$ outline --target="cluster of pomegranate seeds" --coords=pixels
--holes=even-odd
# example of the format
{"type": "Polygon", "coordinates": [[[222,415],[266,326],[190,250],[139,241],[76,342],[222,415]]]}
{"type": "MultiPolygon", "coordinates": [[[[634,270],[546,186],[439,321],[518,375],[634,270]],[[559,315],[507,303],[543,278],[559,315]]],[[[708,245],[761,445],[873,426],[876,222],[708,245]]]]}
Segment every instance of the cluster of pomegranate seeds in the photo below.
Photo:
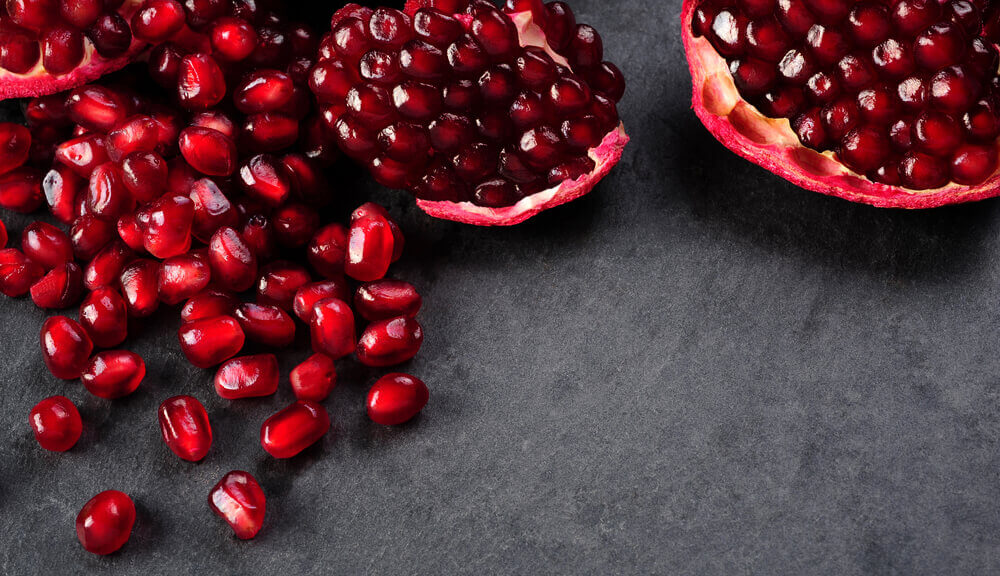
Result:
{"type": "Polygon", "coordinates": [[[984,0],[867,0],[703,0],[695,11],[692,25],[695,36],[704,36],[727,62],[739,93],[769,118],[788,118],[802,145],[820,151],[833,151],[845,166],[875,182],[912,189],[935,189],[952,182],[973,187],[995,174],[998,164],[996,141],[1000,131],[1000,80],[997,75],[1000,58],[995,44],[1000,38],[1000,5],[984,0]]]}
{"type": "Polygon", "coordinates": [[[412,15],[390,8],[371,9],[351,4],[335,13],[331,31],[320,43],[320,60],[312,71],[308,83],[322,105],[322,122],[346,155],[367,166],[376,180],[387,187],[405,189],[425,200],[460,202],[469,201],[484,207],[509,207],[523,198],[594,172],[596,164],[588,153],[620,125],[616,105],[626,89],[622,74],[613,64],[603,61],[603,39],[590,25],[577,24],[572,11],[564,2],[510,2],[505,12],[484,0],[457,0],[421,8],[412,15]],[[517,27],[508,12],[533,11],[539,45],[522,46],[517,27]]]}

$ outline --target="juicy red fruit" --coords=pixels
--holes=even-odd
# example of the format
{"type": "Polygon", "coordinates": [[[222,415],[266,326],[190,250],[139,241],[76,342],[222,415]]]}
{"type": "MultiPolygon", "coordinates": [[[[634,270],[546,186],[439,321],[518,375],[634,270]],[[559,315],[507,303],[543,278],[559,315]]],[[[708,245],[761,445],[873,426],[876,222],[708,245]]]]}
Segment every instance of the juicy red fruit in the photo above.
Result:
{"type": "Polygon", "coordinates": [[[363,364],[374,367],[383,367],[403,363],[414,357],[421,347],[423,340],[422,328],[416,320],[404,316],[386,320],[382,320],[371,323],[365,330],[359,340],[357,347],[357,358],[363,364]]]}
{"type": "Polygon", "coordinates": [[[64,452],[73,447],[79,439],[82,433],[82,419],[75,405],[67,398],[63,396],[52,396],[41,401],[32,408],[29,417],[30,423],[36,439],[41,447],[49,451],[64,452]]]}
{"type": "Polygon", "coordinates": [[[210,508],[228,523],[240,540],[252,539],[262,527],[266,512],[266,497],[260,485],[252,475],[243,471],[232,471],[225,475],[212,489],[208,498],[210,508]]]}
{"type": "Polygon", "coordinates": [[[51,373],[59,379],[70,380],[80,377],[86,365],[93,348],[93,344],[86,332],[78,323],[64,316],[56,316],[46,320],[41,331],[41,343],[43,358],[51,373]]]}
{"type": "Polygon", "coordinates": [[[186,322],[179,328],[179,338],[182,350],[189,361],[195,366],[201,368],[210,368],[234,356],[242,349],[245,339],[245,335],[238,322],[230,316],[215,316],[186,322]]]}
{"type": "Polygon", "coordinates": [[[119,550],[129,539],[136,517],[136,509],[130,497],[121,491],[109,490],[98,494],[85,504],[76,518],[76,530],[78,539],[86,551],[99,555],[107,555],[119,550]]]}
{"type": "Polygon", "coordinates": [[[279,374],[278,362],[275,354],[259,354],[250,356],[237,357],[227,361],[220,367],[215,377],[214,383],[217,394],[221,397],[228,400],[268,396],[274,394],[278,388],[279,374]]]}
{"type": "Polygon", "coordinates": [[[212,443],[212,432],[208,415],[204,407],[197,399],[190,396],[176,396],[163,401],[158,410],[158,418],[162,437],[165,443],[171,451],[181,459],[192,462],[200,461],[207,455],[212,443]]]}
{"type": "Polygon", "coordinates": [[[378,424],[387,425],[397,425],[407,422],[417,415],[429,401],[429,390],[423,381],[407,374],[399,373],[392,373],[384,376],[377,381],[369,391],[367,398],[367,412],[370,419],[378,424]]]}
{"type": "Polygon", "coordinates": [[[88,363],[81,376],[81,380],[87,390],[96,396],[107,399],[117,399],[133,393],[138,387],[145,376],[146,370],[144,362],[139,355],[128,351],[116,350],[97,353],[88,363]]]}
{"type": "Polygon", "coordinates": [[[321,405],[311,401],[299,401],[269,417],[261,427],[261,446],[273,457],[283,459],[293,457],[321,439],[329,429],[330,425],[329,415],[321,405]]]}
{"type": "Polygon", "coordinates": [[[289,376],[290,384],[297,400],[309,400],[320,402],[326,399],[336,384],[336,372],[334,360],[325,354],[318,353],[312,355],[292,370],[289,376]]]}

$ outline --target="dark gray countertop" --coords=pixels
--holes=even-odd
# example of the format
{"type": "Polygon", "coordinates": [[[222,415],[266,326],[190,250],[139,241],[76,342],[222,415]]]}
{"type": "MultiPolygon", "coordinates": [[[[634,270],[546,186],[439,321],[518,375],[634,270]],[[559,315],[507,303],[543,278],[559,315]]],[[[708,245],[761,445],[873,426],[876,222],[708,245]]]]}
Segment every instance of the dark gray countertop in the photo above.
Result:
{"type": "MultiPolygon", "coordinates": [[[[394,430],[371,425],[363,414],[363,397],[374,376],[345,364],[329,406],[335,429],[321,445],[290,461],[270,460],[258,446],[262,419],[292,399],[286,385],[275,398],[230,404],[214,396],[210,372],[190,368],[177,349],[177,313],[166,310],[129,342],[148,362],[148,379],[134,396],[112,403],[90,397],[79,384],[55,381],[42,366],[37,333],[45,315],[26,302],[0,299],[3,398],[0,405],[0,573],[70,574],[86,569],[108,574],[491,574],[988,574],[1000,571],[999,450],[1000,205],[995,201],[924,212],[880,211],[800,190],[727,152],[702,128],[688,106],[690,86],[678,34],[679,2],[570,0],[582,20],[598,25],[631,84],[621,111],[633,138],[622,163],[591,196],[512,229],[485,229],[430,221],[401,196],[380,191],[408,233],[408,256],[396,272],[423,291],[426,345],[409,370],[429,383],[432,401],[416,422],[394,430]],[[140,509],[135,533],[122,552],[102,559],[83,552],[74,535],[74,516],[91,495],[110,487],[131,493],[140,509]],[[206,507],[207,490],[234,467],[255,473],[269,496],[267,525],[255,541],[241,543],[206,507]],[[183,463],[167,451],[158,434],[155,409],[161,400],[184,392],[204,400],[214,425],[216,443],[204,463],[183,463]],[[87,424],[84,438],[71,453],[56,456],[39,450],[27,426],[27,412],[37,400],[58,392],[78,402],[87,424]]],[[[375,186],[360,177],[339,185],[346,204],[369,195],[375,186]]],[[[307,353],[304,342],[281,360],[286,371],[307,353]]],[[[3,214],[15,234],[27,220],[3,214]]]]}

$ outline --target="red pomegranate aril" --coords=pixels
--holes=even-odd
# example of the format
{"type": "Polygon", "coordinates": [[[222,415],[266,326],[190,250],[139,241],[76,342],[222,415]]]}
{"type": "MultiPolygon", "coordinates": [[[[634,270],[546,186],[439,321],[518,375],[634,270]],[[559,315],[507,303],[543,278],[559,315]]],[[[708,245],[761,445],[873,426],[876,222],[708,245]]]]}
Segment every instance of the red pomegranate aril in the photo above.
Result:
{"type": "Polygon", "coordinates": [[[143,245],[148,252],[158,258],[168,258],[185,253],[190,249],[191,241],[190,233],[194,217],[194,202],[186,195],[173,195],[167,194],[141,209],[137,214],[143,236],[143,245]]]}
{"type": "Polygon", "coordinates": [[[133,38],[131,29],[127,21],[120,15],[114,12],[109,12],[100,16],[93,26],[87,32],[87,36],[91,41],[98,53],[106,58],[115,58],[123,55],[128,49],[132,43],[133,38]]]}
{"type": "Polygon", "coordinates": [[[85,550],[98,555],[108,555],[122,548],[130,537],[136,518],[136,511],[133,501],[124,492],[109,490],[98,494],[85,504],[76,518],[76,531],[78,539],[85,550]]]}
{"type": "Polygon", "coordinates": [[[889,142],[883,130],[869,126],[864,126],[850,130],[844,137],[839,148],[838,157],[846,166],[861,174],[865,174],[878,168],[887,160],[889,142]]]}
{"type": "Polygon", "coordinates": [[[72,448],[82,435],[82,419],[76,407],[71,400],[63,396],[52,396],[41,401],[32,408],[29,415],[29,420],[36,440],[43,449],[56,452],[65,452],[72,448]]]}
{"type": "Polygon", "coordinates": [[[32,142],[31,134],[25,126],[8,122],[0,122],[0,174],[5,174],[27,162],[32,142]]]}
{"type": "Polygon", "coordinates": [[[45,269],[28,258],[18,250],[9,248],[0,250],[0,292],[9,297],[19,297],[27,293],[33,284],[45,275],[45,269]]]}
{"type": "Polygon", "coordinates": [[[191,54],[186,56],[181,60],[177,83],[177,94],[181,105],[190,110],[205,110],[214,106],[221,102],[226,93],[226,84],[223,72],[216,61],[208,54],[191,54]]]}
{"type": "Polygon", "coordinates": [[[299,135],[299,122],[294,118],[276,113],[266,112],[248,116],[241,126],[240,133],[243,142],[253,151],[266,152],[275,152],[288,147],[295,143],[299,135]]]}
{"type": "Polygon", "coordinates": [[[124,184],[120,167],[112,162],[107,162],[96,167],[90,176],[86,199],[86,208],[87,212],[108,220],[115,220],[123,214],[133,209],[135,204],[134,200],[124,184]]]}
{"type": "Polygon", "coordinates": [[[194,254],[183,254],[168,258],[161,263],[158,276],[159,297],[162,302],[169,305],[174,305],[190,298],[203,291],[208,285],[211,279],[210,267],[206,260],[194,254]]]}
{"type": "Polygon", "coordinates": [[[136,38],[150,43],[157,44],[168,39],[183,28],[185,21],[185,14],[182,6],[174,0],[145,0],[137,12],[132,16],[131,25],[132,32],[136,38]]]}
{"type": "Polygon", "coordinates": [[[338,223],[331,223],[316,232],[309,244],[308,251],[308,259],[310,264],[317,273],[326,278],[341,278],[344,273],[344,266],[348,245],[348,231],[344,226],[338,223]]]}
{"type": "Polygon", "coordinates": [[[125,214],[118,219],[116,226],[120,239],[132,250],[137,253],[145,253],[144,240],[144,235],[139,222],[134,214],[125,214]]]}
{"type": "Polygon", "coordinates": [[[383,367],[403,363],[414,357],[421,347],[423,337],[421,325],[410,317],[400,317],[395,319],[382,320],[371,323],[362,334],[357,345],[357,357],[362,364],[374,367],[383,367]]]}
{"type": "Polygon", "coordinates": [[[245,339],[243,331],[238,322],[233,317],[220,315],[213,317],[203,318],[186,322],[180,327],[179,336],[182,350],[190,363],[199,368],[208,368],[217,365],[234,356],[242,349],[245,339]]]}
{"type": "Polygon", "coordinates": [[[272,257],[276,249],[276,242],[273,225],[268,217],[258,213],[248,218],[244,226],[242,235],[244,240],[258,260],[266,260],[272,257]]]}
{"type": "Polygon", "coordinates": [[[127,306],[129,316],[135,318],[144,318],[153,314],[159,306],[158,281],[160,264],[154,260],[144,259],[137,259],[126,265],[120,276],[120,284],[127,306]]]}
{"type": "Polygon", "coordinates": [[[81,375],[81,380],[86,389],[92,394],[101,398],[110,399],[117,399],[133,393],[138,387],[145,376],[146,371],[144,362],[140,356],[132,352],[120,350],[99,352],[91,359],[81,375]]]}
{"type": "Polygon", "coordinates": [[[121,161],[125,156],[134,152],[153,152],[159,144],[159,125],[151,116],[137,115],[129,118],[108,133],[105,139],[107,150],[110,158],[116,162],[121,161]]]}
{"type": "Polygon", "coordinates": [[[206,178],[194,182],[190,190],[190,197],[193,202],[193,218],[192,233],[194,237],[204,242],[208,242],[215,231],[224,226],[233,226],[238,224],[239,216],[228,198],[212,180],[206,178]]]}
{"type": "Polygon", "coordinates": [[[55,153],[56,160],[73,170],[80,177],[89,179],[92,173],[96,167],[103,164],[109,160],[104,139],[94,134],[88,134],[66,141],[58,146],[55,153]]]}
{"type": "Polygon", "coordinates": [[[233,141],[220,132],[214,129],[192,126],[183,130],[180,135],[179,145],[181,153],[187,163],[197,171],[210,176],[228,176],[236,170],[237,152],[236,146],[233,141]]]}
{"type": "Polygon", "coordinates": [[[330,428],[329,415],[320,404],[310,401],[299,401],[269,417],[261,426],[261,445],[272,457],[283,459],[294,457],[321,439],[330,428]]]}
{"type": "Polygon", "coordinates": [[[0,46],[0,67],[15,74],[26,74],[36,67],[41,55],[39,42],[26,34],[10,34],[0,46]]]}
{"type": "Polygon", "coordinates": [[[354,352],[356,346],[355,335],[354,315],[347,303],[337,298],[327,298],[317,302],[312,308],[310,322],[312,347],[314,351],[325,354],[336,360],[354,352]]]}
{"type": "Polygon", "coordinates": [[[260,354],[233,358],[222,364],[217,371],[214,381],[215,390],[220,397],[230,400],[269,396],[274,394],[277,390],[279,379],[279,370],[277,358],[274,354],[260,354]]]}
{"type": "Polygon", "coordinates": [[[122,182],[132,195],[135,200],[141,203],[150,202],[158,198],[166,186],[168,174],[167,165],[161,156],[152,152],[135,152],[125,157],[121,164],[121,170],[122,182]]]}
{"type": "Polygon", "coordinates": [[[89,290],[94,290],[99,287],[116,284],[124,267],[134,256],[129,247],[119,240],[113,240],[97,253],[84,270],[84,286],[89,290]]]}
{"type": "Polygon", "coordinates": [[[75,220],[70,231],[70,238],[73,248],[74,256],[81,261],[89,261],[112,240],[117,237],[115,225],[92,214],[84,214],[75,220]]]}
{"type": "Polygon", "coordinates": [[[359,286],[354,297],[354,309],[362,317],[371,322],[404,316],[414,318],[421,307],[422,299],[413,286],[407,282],[396,280],[384,279],[359,286]]]}
{"type": "Polygon", "coordinates": [[[281,161],[276,157],[266,154],[258,154],[244,161],[239,170],[239,182],[241,187],[247,194],[269,206],[276,207],[285,204],[291,192],[291,184],[290,175],[281,161]]]}
{"type": "Polygon", "coordinates": [[[30,291],[32,300],[37,307],[44,309],[62,309],[70,307],[79,302],[83,289],[82,272],[79,266],[72,262],[65,262],[55,267],[32,285],[30,291]]]}
{"type": "Polygon", "coordinates": [[[308,271],[300,265],[284,261],[278,261],[270,264],[263,268],[257,283],[257,300],[259,304],[276,306],[287,312],[292,311],[294,298],[299,289],[311,281],[311,277],[308,271]]]}
{"type": "Polygon", "coordinates": [[[85,54],[84,36],[80,31],[67,27],[58,25],[47,30],[42,36],[42,63],[46,71],[56,76],[68,74],[82,62],[85,54]]]}
{"type": "Polygon", "coordinates": [[[900,0],[892,6],[891,16],[894,29],[903,34],[911,37],[916,35],[937,20],[940,15],[940,6],[936,0],[900,0]]]}
{"type": "Polygon", "coordinates": [[[105,286],[96,289],[88,294],[83,300],[80,310],[80,323],[87,333],[96,347],[101,348],[110,348],[120,345],[127,338],[127,310],[125,301],[115,289],[105,286]]]}
{"type": "Polygon", "coordinates": [[[125,120],[128,114],[128,109],[121,96],[110,88],[94,85],[86,85],[71,91],[67,96],[66,105],[69,116],[75,123],[95,132],[106,133],[125,120]]]}
{"type": "Polygon", "coordinates": [[[212,431],[208,415],[203,405],[194,397],[182,395],[166,399],[158,408],[158,419],[163,440],[169,449],[182,460],[193,462],[201,461],[207,455],[212,443],[212,431]]]}
{"type": "Polygon", "coordinates": [[[949,173],[947,162],[934,156],[919,151],[910,151],[903,156],[900,162],[899,172],[901,179],[906,187],[918,190],[938,188],[946,184],[949,173]]]}
{"type": "Polygon", "coordinates": [[[972,144],[963,144],[955,152],[951,162],[951,179],[957,183],[970,186],[980,184],[996,172],[998,165],[998,156],[995,144],[978,145],[972,144]]]}
{"type": "Polygon", "coordinates": [[[347,257],[344,266],[345,273],[356,280],[364,282],[376,280],[384,277],[392,260],[393,252],[393,235],[387,220],[379,215],[373,214],[357,219],[353,219],[349,228],[347,257]]]}
{"type": "Polygon", "coordinates": [[[44,362],[52,374],[57,378],[68,380],[79,378],[85,368],[93,348],[93,344],[83,327],[75,321],[64,316],[56,316],[48,319],[43,325],[40,338],[44,362]]]}
{"type": "Polygon", "coordinates": [[[212,489],[208,498],[210,508],[228,523],[239,539],[246,540],[251,539],[260,531],[265,517],[266,505],[266,499],[263,491],[254,477],[247,472],[239,471],[232,471],[225,475],[212,489]]]}
{"type": "Polygon", "coordinates": [[[429,392],[427,386],[419,379],[405,373],[391,373],[380,378],[370,389],[367,398],[367,412],[370,419],[378,424],[391,426],[402,424],[412,419],[422,410],[429,400],[429,392]]]}
{"type": "Polygon", "coordinates": [[[286,74],[277,70],[259,69],[248,74],[234,92],[233,101],[236,108],[245,114],[280,111],[291,100],[293,93],[293,84],[291,78],[286,74]]]}
{"type": "Polygon", "coordinates": [[[72,223],[75,217],[75,203],[78,195],[84,186],[84,181],[75,174],[70,168],[60,165],[54,165],[50,171],[46,174],[42,182],[42,187],[49,210],[58,220],[66,224],[72,223]]]}
{"type": "Polygon", "coordinates": [[[320,301],[329,298],[334,298],[344,301],[349,300],[350,294],[347,282],[342,278],[332,279],[321,282],[316,282],[303,285],[296,293],[293,302],[293,310],[296,316],[305,323],[311,323],[314,307],[320,301]]]}
{"type": "Polygon", "coordinates": [[[26,166],[14,170],[0,177],[0,207],[20,213],[31,213],[41,206],[44,201],[41,185],[42,177],[36,169],[26,166]]]}
{"type": "Polygon", "coordinates": [[[52,225],[41,221],[34,221],[23,230],[21,243],[24,254],[29,258],[49,270],[67,262],[73,261],[73,245],[66,233],[52,225]]]}
{"type": "Polygon", "coordinates": [[[292,318],[282,309],[275,306],[247,303],[237,307],[234,315],[239,322],[246,336],[251,340],[273,348],[281,348],[286,347],[294,341],[295,333],[295,324],[292,318]]]}
{"type": "Polygon", "coordinates": [[[297,400],[308,400],[318,402],[325,400],[336,385],[336,373],[334,360],[325,354],[316,353],[312,355],[293,369],[289,376],[291,387],[297,400]]]}
{"type": "Polygon", "coordinates": [[[184,322],[188,322],[218,316],[231,316],[240,302],[232,295],[228,293],[209,289],[192,297],[186,302],[181,311],[181,317],[184,322]]]}
{"type": "Polygon", "coordinates": [[[252,25],[244,19],[232,17],[225,17],[214,22],[210,35],[214,53],[223,60],[231,62],[242,61],[252,54],[257,45],[257,34],[252,25]]]}
{"type": "Polygon", "coordinates": [[[961,142],[961,126],[952,116],[933,111],[926,111],[917,117],[913,125],[913,138],[915,146],[921,150],[936,156],[948,156],[956,149],[961,142]]]}
{"type": "Polygon", "coordinates": [[[319,217],[314,208],[298,203],[291,203],[276,209],[272,217],[275,238],[280,245],[292,248],[296,248],[307,245],[319,226],[319,217]]]}
{"type": "Polygon", "coordinates": [[[209,244],[209,260],[212,270],[213,277],[219,285],[234,292],[242,292],[247,290],[254,284],[257,274],[257,259],[254,253],[237,231],[230,227],[223,227],[216,231],[213,235],[209,244]]]}

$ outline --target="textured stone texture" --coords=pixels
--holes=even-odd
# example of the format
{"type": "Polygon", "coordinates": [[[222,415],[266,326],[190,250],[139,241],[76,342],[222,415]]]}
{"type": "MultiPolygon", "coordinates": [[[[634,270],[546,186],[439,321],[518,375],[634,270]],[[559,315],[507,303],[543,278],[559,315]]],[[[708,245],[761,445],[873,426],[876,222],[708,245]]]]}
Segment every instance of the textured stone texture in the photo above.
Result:
{"type": "MultiPolygon", "coordinates": [[[[342,364],[340,385],[327,403],[336,425],[322,445],[291,461],[275,462],[258,447],[258,425],[292,397],[285,383],[276,398],[228,404],[213,395],[210,373],[188,367],[177,348],[177,313],[164,310],[130,343],[148,361],[149,377],[135,396],[112,404],[89,396],[79,384],[54,381],[43,368],[36,336],[44,315],[26,302],[0,299],[3,399],[0,403],[0,572],[5,574],[128,573],[169,574],[788,574],[991,574],[1000,570],[998,373],[997,323],[1000,318],[1000,204],[995,202],[917,213],[877,210],[803,192],[730,154],[704,131],[688,108],[689,84],[677,31],[679,2],[570,0],[582,20],[598,25],[631,83],[622,111],[634,140],[621,165],[593,195],[513,229],[492,231],[427,220],[402,196],[379,191],[408,233],[408,258],[396,275],[414,282],[424,294],[425,349],[408,369],[429,383],[432,401],[418,421],[395,430],[374,426],[363,416],[362,397],[377,374],[342,364]],[[85,500],[107,487],[125,490],[135,498],[141,515],[128,547],[110,558],[91,557],[76,542],[72,521],[85,500]],[[212,484],[233,468],[254,472],[270,497],[266,527],[254,542],[240,542],[209,512],[205,499],[212,484]],[[182,463],[161,444],[154,414],[159,401],[182,392],[204,400],[215,427],[216,444],[203,464],[182,463]],[[79,446],[65,456],[43,453],[28,432],[26,416],[35,401],[59,392],[78,402],[87,424],[79,446]]],[[[337,190],[348,207],[376,188],[353,172],[337,190]]],[[[285,372],[307,353],[304,341],[282,359],[285,372]]],[[[26,220],[3,214],[15,235],[26,220]]]]}

